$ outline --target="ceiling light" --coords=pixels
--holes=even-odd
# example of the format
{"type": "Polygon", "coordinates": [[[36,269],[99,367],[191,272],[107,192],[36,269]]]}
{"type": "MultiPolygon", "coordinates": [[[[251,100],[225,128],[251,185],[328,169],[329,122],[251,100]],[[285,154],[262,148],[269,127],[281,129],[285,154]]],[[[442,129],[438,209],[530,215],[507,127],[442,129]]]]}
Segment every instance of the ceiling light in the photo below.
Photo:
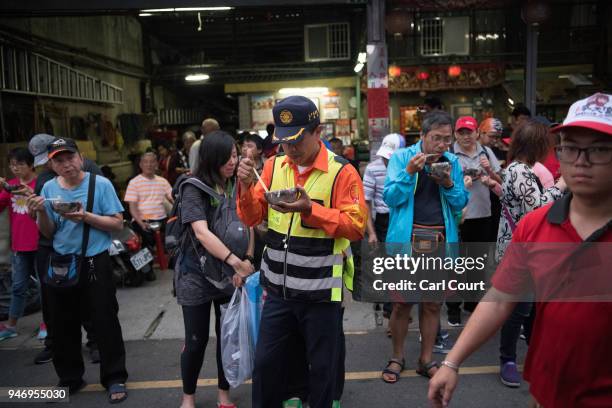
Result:
{"type": "Polygon", "coordinates": [[[200,73],[196,74],[191,74],[186,76],[185,79],[186,81],[191,82],[195,82],[208,80],[211,77],[207,74],[200,73]]]}
{"type": "Polygon", "coordinates": [[[358,55],[357,61],[360,63],[364,64],[365,63],[367,58],[367,54],[364,52],[360,52],[358,55]]]}
{"type": "Polygon", "coordinates": [[[358,73],[363,69],[365,63],[359,62],[355,65],[354,70],[355,71],[353,72],[358,73]]]}
{"type": "Polygon", "coordinates": [[[139,13],[140,18],[141,17],[146,17],[151,16],[154,14],[150,13],[139,13]]]}
{"type": "Polygon", "coordinates": [[[148,13],[155,13],[178,12],[182,12],[205,11],[223,11],[232,10],[234,7],[223,6],[219,7],[193,7],[173,8],[151,9],[145,9],[141,12],[148,13]]]}
{"type": "Polygon", "coordinates": [[[147,13],[156,13],[167,12],[171,12],[175,10],[172,8],[166,8],[164,9],[147,9],[141,10],[142,12],[147,13]]]}

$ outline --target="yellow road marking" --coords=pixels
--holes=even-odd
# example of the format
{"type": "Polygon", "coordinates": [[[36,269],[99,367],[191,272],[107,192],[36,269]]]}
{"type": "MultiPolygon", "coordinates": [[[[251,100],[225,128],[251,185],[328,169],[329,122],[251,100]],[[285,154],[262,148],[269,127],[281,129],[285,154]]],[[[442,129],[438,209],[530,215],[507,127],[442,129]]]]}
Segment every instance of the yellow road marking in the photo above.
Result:
{"type": "MultiPolygon", "coordinates": [[[[146,381],[128,382],[126,387],[130,390],[145,389],[159,389],[182,388],[182,380],[161,380],[159,381],[146,381]]],[[[496,374],[499,373],[499,366],[493,366],[460,367],[460,375],[496,374]]],[[[381,371],[365,371],[363,372],[347,372],[344,378],[348,381],[365,380],[377,380],[381,379],[381,371]]],[[[197,385],[200,387],[217,386],[217,378],[210,378],[208,379],[199,379],[197,385]]],[[[401,378],[409,378],[420,377],[413,369],[402,371],[401,378]]],[[[102,391],[105,389],[99,384],[90,384],[83,390],[88,392],[97,391],[102,391]]],[[[251,384],[251,381],[247,381],[246,384],[251,384]]],[[[519,367],[520,371],[523,368],[519,367]]]]}

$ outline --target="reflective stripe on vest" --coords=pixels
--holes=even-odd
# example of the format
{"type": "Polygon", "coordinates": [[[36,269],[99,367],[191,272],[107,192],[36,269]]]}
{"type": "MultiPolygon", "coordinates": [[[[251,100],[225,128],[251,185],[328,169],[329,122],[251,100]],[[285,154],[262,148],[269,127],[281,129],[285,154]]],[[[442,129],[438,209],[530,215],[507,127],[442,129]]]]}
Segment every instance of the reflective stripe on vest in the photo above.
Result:
{"type": "Polygon", "coordinates": [[[307,279],[288,276],[287,275],[286,282],[283,274],[274,273],[269,268],[265,261],[262,261],[261,268],[267,280],[276,285],[282,286],[284,282],[287,288],[302,291],[313,291],[330,289],[335,288],[342,288],[342,277],[334,277],[318,279],[307,279]]]}
{"type": "MultiPolygon", "coordinates": [[[[342,282],[352,291],[353,264],[349,241],[343,238],[335,239],[327,235],[322,229],[310,227],[304,223],[299,213],[280,213],[268,207],[268,225],[267,246],[262,260],[263,284],[280,291],[285,298],[309,301],[342,301],[342,282]]],[[[336,177],[344,165],[335,159],[332,152],[328,152],[328,173],[313,168],[306,182],[304,188],[312,201],[329,208],[331,207],[331,198],[336,177]]],[[[294,187],[295,180],[293,170],[289,164],[283,165],[284,156],[277,156],[275,160],[270,191],[274,191],[294,187]]]]}
{"type": "MultiPolygon", "coordinates": [[[[326,256],[304,256],[288,252],[286,261],[289,264],[300,267],[320,268],[325,267],[329,267],[335,265],[343,265],[343,254],[334,254],[326,256]]],[[[269,259],[276,262],[285,262],[285,255],[284,251],[276,250],[268,247],[267,254],[269,259]]]]}

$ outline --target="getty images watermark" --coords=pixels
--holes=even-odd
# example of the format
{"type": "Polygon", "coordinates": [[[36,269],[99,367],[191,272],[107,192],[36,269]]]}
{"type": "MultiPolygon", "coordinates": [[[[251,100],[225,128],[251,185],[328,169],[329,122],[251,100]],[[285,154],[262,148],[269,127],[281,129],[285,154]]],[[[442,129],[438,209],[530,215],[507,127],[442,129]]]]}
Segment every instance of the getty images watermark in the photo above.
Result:
{"type": "Polygon", "coordinates": [[[612,243],[513,243],[508,246],[500,262],[496,262],[496,243],[472,243],[450,244],[442,243],[428,251],[418,251],[410,244],[399,244],[385,243],[374,245],[362,241],[360,263],[355,273],[353,296],[356,300],[368,302],[381,302],[464,301],[479,302],[490,288],[493,276],[506,288],[511,288],[513,300],[551,302],[577,301],[584,302],[612,301],[612,280],[610,276],[612,261],[612,243]]]}
{"type": "MultiPolygon", "coordinates": [[[[397,254],[393,256],[372,257],[372,274],[381,275],[385,273],[402,272],[413,277],[418,274],[430,272],[435,273],[441,271],[446,272],[451,278],[439,280],[431,280],[424,278],[418,280],[402,279],[394,282],[381,279],[376,279],[371,283],[375,291],[448,291],[486,291],[486,282],[483,280],[468,282],[458,278],[453,279],[452,274],[461,276],[470,271],[484,272],[487,265],[488,254],[478,257],[443,257],[422,253],[415,256],[406,254],[397,254]]],[[[436,274],[432,277],[440,276],[436,274]]]]}

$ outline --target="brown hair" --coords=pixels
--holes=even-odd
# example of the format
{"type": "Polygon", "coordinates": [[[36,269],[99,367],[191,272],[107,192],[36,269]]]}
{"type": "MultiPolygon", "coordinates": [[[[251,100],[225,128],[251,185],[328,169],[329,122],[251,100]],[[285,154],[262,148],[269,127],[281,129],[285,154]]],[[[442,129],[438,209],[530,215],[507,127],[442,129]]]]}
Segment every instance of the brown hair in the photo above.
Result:
{"type": "Polygon", "coordinates": [[[515,160],[519,160],[531,166],[536,162],[544,160],[550,151],[553,144],[551,138],[548,133],[548,128],[544,125],[532,119],[528,119],[513,131],[512,138],[508,153],[508,162],[515,160]]]}

